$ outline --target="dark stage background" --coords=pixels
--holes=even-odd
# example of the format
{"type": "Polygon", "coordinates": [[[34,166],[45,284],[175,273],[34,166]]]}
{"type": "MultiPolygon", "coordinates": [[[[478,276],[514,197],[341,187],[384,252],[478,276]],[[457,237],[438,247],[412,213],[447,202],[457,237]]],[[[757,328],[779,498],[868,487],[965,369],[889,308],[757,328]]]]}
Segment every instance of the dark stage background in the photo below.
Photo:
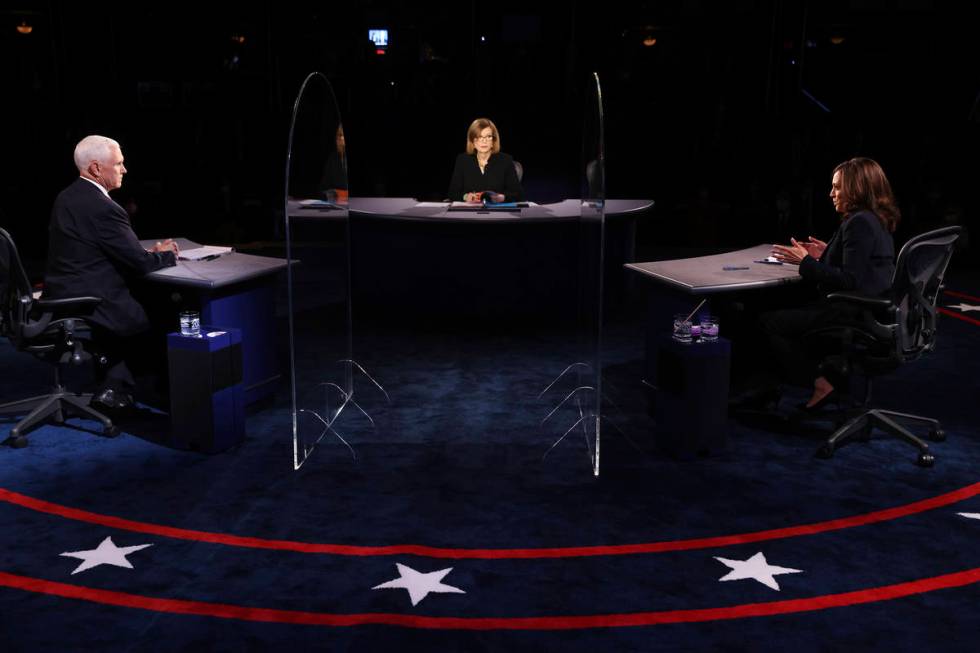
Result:
{"type": "Polygon", "coordinates": [[[836,221],[826,196],[833,164],[857,154],[878,158],[890,176],[906,218],[899,239],[936,225],[967,221],[977,210],[980,53],[966,7],[927,0],[778,1],[593,3],[573,2],[550,10],[520,2],[435,4],[322,3],[315,10],[286,3],[73,5],[65,3],[5,3],[0,18],[0,60],[8,157],[0,181],[2,220],[31,259],[43,260],[48,213],[54,196],[75,174],[71,159],[73,144],[90,132],[120,140],[130,172],[117,198],[132,210],[137,232],[145,236],[182,235],[205,242],[244,243],[274,239],[280,219],[286,138],[292,101],[305,74],[319,69],[333,81],[345,123],[354,195],[441,198],[470,120],[489,115],[501,129],[504,148],[524,164],[528,198],[542,203],[579,195],[583,88],[592,70],[602,77],[607,120],[608,196],[655,198],[657,219],[640,225],[639,256],[659,246],[711,248],[813,235],[828,237],[836,221]],[[367,38],[368,28],[390,29],[390,47],[380,56],[367,38]]]}

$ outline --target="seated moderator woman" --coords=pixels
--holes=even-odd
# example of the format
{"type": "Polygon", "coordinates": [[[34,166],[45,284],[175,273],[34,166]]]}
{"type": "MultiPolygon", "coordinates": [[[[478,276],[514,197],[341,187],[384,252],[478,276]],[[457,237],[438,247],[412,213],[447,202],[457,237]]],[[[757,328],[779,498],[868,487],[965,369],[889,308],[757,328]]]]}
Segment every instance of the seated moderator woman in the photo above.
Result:
{"type": "Polygon", "coordinates": [[[888,180],[879,164],[869,158],[853,158],[834,168],[830,197],[842,223],[827,243],[811,237],[804,243],[791,239],[791,245],[775,245],[772,254],[783,263],[799,264],[799,271],[805,283],[816,286],[822,299],[801,307],[769,312],[761,316],[762,328],[769,340],[770,345],[788,380],[812,384],[812,397],[800,408],[813,411],[836,399],[836,389],[845,381],[846,371],[839,365],[839,356],[819,357],[829,352],[815,352],[804,340],[805,334],[816,329],[859,322],[861,311],[826,300],[826,294],[836,291],[855,291],[871,296],[880,296],[890,288],[895,268],[893,233],[901,216],[888,180]]]}
{"type": "Polygon", "coordinates": [[[523,191],[519,182],[512,157],[501,151],[499,132],[493,122],[485,118],[478,118],[471,123],[467,133],[466,151],[457,156],[449,188],[448,197],[453,201],[480,202],[484,193],[489,192],[494,202],[514,202],[523,200],[523,191]]]}

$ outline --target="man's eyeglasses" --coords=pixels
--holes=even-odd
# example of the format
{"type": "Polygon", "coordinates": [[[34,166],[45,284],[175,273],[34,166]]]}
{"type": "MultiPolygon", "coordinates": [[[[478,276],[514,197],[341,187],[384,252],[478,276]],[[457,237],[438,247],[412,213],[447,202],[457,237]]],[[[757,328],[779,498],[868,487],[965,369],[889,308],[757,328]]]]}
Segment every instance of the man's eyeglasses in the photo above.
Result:
{"type": "Polygon", "coordinates": [[[477,135],[474,140],[484,140],[493,141],[495,140],[493,135],[477,135]]]}

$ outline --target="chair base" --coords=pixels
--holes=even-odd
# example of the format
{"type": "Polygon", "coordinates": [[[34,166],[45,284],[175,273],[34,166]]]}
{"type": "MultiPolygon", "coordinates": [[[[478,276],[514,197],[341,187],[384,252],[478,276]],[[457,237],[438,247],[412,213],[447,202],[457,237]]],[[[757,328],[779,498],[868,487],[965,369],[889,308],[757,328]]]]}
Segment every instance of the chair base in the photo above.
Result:
{"type": "Polygon", "coordinates": [[[868,441],[874,428],[879,428],[919,449],[917,463],[924,467],[931,467],[935,461],[935,456],[930,452],[928,444],[897,422],[895,418],[930,425],[929,438],[934,441],[945,441],[945,434],[938,420],[926,417],[882,409],[868,409],[851,419],[835,431],[816,452],[817,457],[830,458],[836,450],[853,440],[868,441]]]}
{"type": "Polygon", "coordinates": [[[28,398],[0,405],[0,414],[13,414],[29,411],[10,431],[9,444],[15,448],[26,446],[26,433],[50,419],[57,424],[63,424],[67,416],[72,414],[97,420],[102,423],[104,436],[113,438],[119,433],[110,418],[88,405],[93,395],[68,392],[63,386],[57,386],[51,394],[28,398]]]}

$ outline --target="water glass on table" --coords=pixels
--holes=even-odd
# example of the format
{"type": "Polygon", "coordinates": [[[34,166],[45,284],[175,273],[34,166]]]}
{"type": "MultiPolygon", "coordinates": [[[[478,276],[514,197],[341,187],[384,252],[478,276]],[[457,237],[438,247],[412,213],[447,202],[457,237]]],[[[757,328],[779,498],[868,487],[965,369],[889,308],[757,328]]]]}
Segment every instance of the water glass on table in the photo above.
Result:
{"type": "Polygon", "coordinates": [[[719,333],[719,322],[717,317],[712,315],[703,315],[700,319],[700,337],[702,341],[709,342],[717,341],[719,333]]]}
{"type": "Polygon", "coordinates": [[[683,314],[675,314],[673,321],[673,338],[678,341],[684,343],[688,343],[692,342],[692,324],[690,316],[683,314]]]}
{"type": "Polygon", "coordinates": [[[182,311],[180,314],[180,329],[181,335],[191,337],[200,337],[200,314],[196,311],[182,311]]]}

